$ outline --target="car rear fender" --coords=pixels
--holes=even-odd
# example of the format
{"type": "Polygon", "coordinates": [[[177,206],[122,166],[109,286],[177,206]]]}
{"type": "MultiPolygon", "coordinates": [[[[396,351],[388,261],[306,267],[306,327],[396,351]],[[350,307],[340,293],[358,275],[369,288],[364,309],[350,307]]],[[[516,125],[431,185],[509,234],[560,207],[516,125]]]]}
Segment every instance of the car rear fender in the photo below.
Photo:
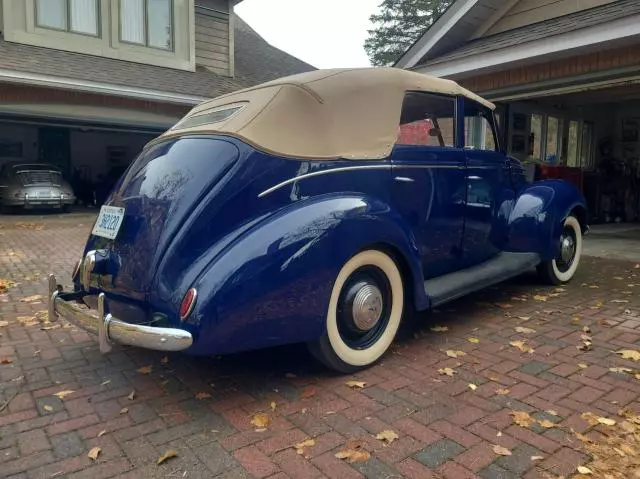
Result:
{"type": "Polygon", "coordinates": [[[355,195],[327,195],[297,202],[265,219],[233,241],[202,272],[193,285],[198,291],[197,305],[187,322],[197,330],[198,339],[193,352],[203,354],[231,352],[260,347],[315,340],[324,332],[324,318],[334,280],[343,264],[358,251],[371,247],[379,247],[401,256],[398,261],[408,272],[407,285],[416,285],[414,296],[419,307],[426,305],[418,250],[409,230],[387,204],[376,199],[355,195]]]}

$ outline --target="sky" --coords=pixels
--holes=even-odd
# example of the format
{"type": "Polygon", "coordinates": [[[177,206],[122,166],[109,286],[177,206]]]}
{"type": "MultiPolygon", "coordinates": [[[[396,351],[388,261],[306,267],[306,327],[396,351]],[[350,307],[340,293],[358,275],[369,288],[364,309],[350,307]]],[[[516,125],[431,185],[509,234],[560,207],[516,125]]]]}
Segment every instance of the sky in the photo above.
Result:
{"type": "Polygon", "coordinates": [[[362,44],[368,36],[367,30],[372,28],[369,18],[371,14],[376,13],[382,0],[243,0],[234,10],[267,41],[276,47],[318,68],[334,68],[371,66],[362,44]]]}

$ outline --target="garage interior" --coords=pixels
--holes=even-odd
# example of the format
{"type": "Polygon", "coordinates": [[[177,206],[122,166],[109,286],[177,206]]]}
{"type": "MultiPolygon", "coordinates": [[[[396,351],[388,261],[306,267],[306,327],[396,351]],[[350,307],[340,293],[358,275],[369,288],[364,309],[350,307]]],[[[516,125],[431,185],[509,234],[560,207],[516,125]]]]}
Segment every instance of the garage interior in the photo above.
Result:
{"type": "Polygon", "coordinates": [[[631,223],[640,221],[640,81],[635,79],[608,85],[582,85],[567,87],[559,91],[531,92],[495,100],[504,123],[509,118],[506,140],[508,153],[526,163],[530,179],[561,178],[573,182],[583,193],[588,202],[591,224],[614,223],[631,223]]]}
{"type": "Polygon", "coordinates": [[[118,126],[95,123],[66,123],[58,121],[52,122],[34,118],[12,118],[0,117],[0,167],[7,162],[47,163],[55,165],[61,169],[66,180],[71,184],[77,199],[77,206],[96,207],[102,204],[111,188],[126,168],[134,159],[146,143],[165,130],[158,128],[145,128],[130,126],[118,126]]]}

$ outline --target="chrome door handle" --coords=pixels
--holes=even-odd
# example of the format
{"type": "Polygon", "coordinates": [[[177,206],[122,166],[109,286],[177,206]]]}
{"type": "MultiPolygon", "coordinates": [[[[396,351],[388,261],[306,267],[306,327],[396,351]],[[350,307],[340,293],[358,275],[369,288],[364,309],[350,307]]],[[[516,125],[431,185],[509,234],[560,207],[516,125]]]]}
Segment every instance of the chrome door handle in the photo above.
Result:
{"type": "Polygon", "coordinates": [[[408,177],[398,176],[394,178],[395,181],[408,183],[412,183],[416,180],[408,177]]]}

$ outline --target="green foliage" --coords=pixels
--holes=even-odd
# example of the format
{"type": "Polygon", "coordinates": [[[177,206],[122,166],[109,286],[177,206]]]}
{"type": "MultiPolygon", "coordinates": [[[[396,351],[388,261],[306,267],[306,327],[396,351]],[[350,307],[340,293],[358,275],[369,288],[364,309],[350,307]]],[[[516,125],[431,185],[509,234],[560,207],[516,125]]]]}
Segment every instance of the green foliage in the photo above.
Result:
{"type": "Polygon", "coordinates": [[[370,20],[375,25],[374,29],[368,31],[369,37],[365,42],[365,49],[371,61],[374,66],[388,66],[393,64],[426,30],[447,8],[455,0],[383,0],[379,7],[380,12],[371,16],[370,20]]]}

